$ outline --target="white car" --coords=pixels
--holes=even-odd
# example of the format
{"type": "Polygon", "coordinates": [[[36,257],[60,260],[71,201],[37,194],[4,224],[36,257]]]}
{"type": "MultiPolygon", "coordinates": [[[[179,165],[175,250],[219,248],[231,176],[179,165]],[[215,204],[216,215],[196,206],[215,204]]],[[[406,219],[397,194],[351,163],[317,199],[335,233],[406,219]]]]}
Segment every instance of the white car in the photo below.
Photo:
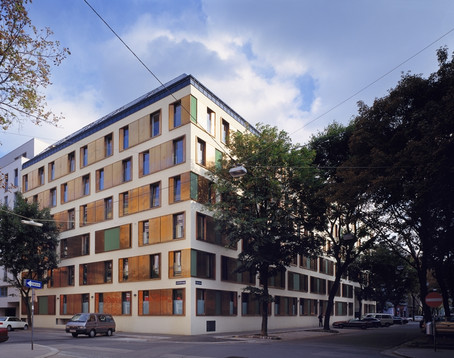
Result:
{"type": "Polygon", "coordinates": [[[9,332],[10,331],[17,329],[27,330],[28,326],[27,322],[21,320],[17,317],[6,316],[2,316],[1,318],[0,316],[0,328],[7,328],[9,332]]]}

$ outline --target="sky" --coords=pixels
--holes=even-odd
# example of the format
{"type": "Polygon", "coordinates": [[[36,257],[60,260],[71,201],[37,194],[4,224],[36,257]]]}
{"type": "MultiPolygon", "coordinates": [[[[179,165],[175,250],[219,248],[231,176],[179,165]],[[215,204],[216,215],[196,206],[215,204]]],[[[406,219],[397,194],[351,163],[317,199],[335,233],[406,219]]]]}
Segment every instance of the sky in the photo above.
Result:
{"type": "Polygon", "coordinates": [[[454,50],[454,1],[450,0],[34,0],[28,10],[33,24],[39,28],[50,27],[54,33],[53,38],[70,49],[71,55],[58,67],[53,67],[51,77],[52,85],[44,91],[49,109],[66,117],[55,127],[45,124],[39,126],[23,121],[0,133],[0,157],[34,137],[51,144],[152,90],[184,73],[191,74],[251,124],[269,124],[287,132],[294,143],[304,144],[333,121],[346,124],[357,115],[357,102],[362,101],[370,106],[375,99],[385,96],[398,82],[402,74],[409,72],[426,77],[438,69],[436,50],[445,45],[452,54],[454,50]],[[86,1],[93,7],[159,80],[150,73],[88,6],[86,1]]]}

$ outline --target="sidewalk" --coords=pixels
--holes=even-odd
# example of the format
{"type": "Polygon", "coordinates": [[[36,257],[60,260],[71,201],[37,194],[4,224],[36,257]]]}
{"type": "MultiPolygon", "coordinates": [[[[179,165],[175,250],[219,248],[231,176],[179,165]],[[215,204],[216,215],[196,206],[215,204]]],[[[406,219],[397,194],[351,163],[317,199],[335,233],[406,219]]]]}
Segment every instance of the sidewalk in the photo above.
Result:
{"type": "MultiPolygon", "coordinates": [[[[412,342],[384,352],[383,353],[390,357],[419,358],[435,357],[440,358],[452,358],[454,355],[454,346],[441,342],[436,351],[434,351],[433,345],[426,341],[422,342],[412,342]]],[[[55,356],[58,357],[59,351],[54,348],[38,344],[34,344],[32,351],[30,343],[13,343],[8,341],[0,344],[1,357],[26,358],[42,358],[55,356]]],[[[237,333],[239,334],[216,335],[178,336],[173,337],[174,341],[195,342],[204,342],[208,344],[215,342],[238,340],[259,340],[264,338],[259,338],[251,334],[237,333]]],[[[330,334],[332,333],[321,332],[315,329],[311,330],[299,330],[270,332],[269,339],[290,340],[301,339],[330,334]]],[[[122,332],[117,332],[114,336],[123,337],[136,337],[145,338],[148,334],[141,334],[122,332]]]]}

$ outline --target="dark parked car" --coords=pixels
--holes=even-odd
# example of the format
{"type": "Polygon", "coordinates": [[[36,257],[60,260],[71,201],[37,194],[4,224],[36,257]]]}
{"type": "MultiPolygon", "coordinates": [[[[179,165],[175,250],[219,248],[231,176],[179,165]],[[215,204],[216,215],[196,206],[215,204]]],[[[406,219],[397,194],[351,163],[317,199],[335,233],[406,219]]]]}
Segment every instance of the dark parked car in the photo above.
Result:
{"type": "Polygon", "coordinates": [[[394,316],[393,317],[393,323],[396,324],[403,325],[401,324],[406,324],[408,323],[408,319],[404,317],[394,316]]]}
{"type": "Polygon", "coordinates": [[[8,330],[5,328],[0,328],[0,343],[3,342],[7,341],[9,337],[8,336],[8,330]]]}
{"type": "Polygon", "coordinates": [[[104,334],[110,337],[115,331],[116,325],[114,320],[112,316],[108,314],[92,313],[80,313],[73,316],[70,321],[67,322],[65,329],[66,333],[71,333],[73,337],[77,337],[80,334],[88,335],[90,337],[95,337],[97,333],[104,334]]]}
{"type": "Polygon", "coordinates": [[[381,321],[378,319],[371,317],[364,317],[360,320],[367,322],[368,323],[368,327],[371,327],[376,328],[381,327],[381,321]]]}
{"type": "Polygon", "coordinates": [[[339,321],[335,322],[332,324],[334,328],[341,328],[341,329],[346,327],[359,328],[364,329],[368,328],[370,323],[369,322],[358,319],[349,319],[351,320],[343,321],[339,321]]]}

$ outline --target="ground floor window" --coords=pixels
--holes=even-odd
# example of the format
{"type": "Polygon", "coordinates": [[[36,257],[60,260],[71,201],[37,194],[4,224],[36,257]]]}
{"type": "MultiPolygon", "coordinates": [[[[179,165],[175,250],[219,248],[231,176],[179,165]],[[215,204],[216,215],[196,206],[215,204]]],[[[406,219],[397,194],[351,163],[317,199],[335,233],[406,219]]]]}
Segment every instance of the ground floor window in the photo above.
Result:
{"type": "Polygon", "coordinates": [[[139,315],[161,316],[176,315],[185,315],[185,289],[156,289],[154,290],[142,290],[138,292],[138,309],[139,315]]]}
{"type": "Polygon", "coordinates": [[[197,315],[214,316],[228,316],[237,315],[237,297],[236,292],[231,291],[211,290],[201,289],[197,289],[196,292],[197,301],[196,302],[196,311],[197,315]]]}

